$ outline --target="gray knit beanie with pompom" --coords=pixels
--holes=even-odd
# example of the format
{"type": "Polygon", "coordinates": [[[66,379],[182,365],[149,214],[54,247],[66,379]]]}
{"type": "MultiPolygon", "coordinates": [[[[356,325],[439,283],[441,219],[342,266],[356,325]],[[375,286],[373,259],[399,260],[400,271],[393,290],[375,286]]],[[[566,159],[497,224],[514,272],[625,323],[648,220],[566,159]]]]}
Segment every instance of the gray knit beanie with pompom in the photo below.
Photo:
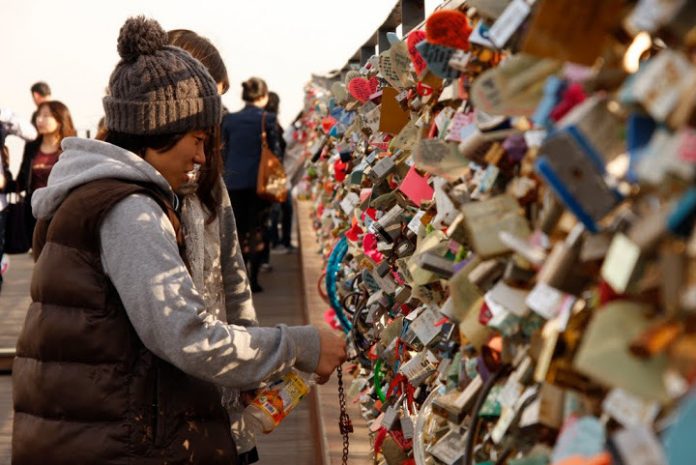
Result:
{"type": "Polygon", "coordinates": [[[221,101],[217,91],[216,83],[202,64],[181,48],[167,45],[167,35],[157,21],[140,16],[127,19],[120,31],[117,48],[121,59],[110,77],[108,93],[103,102],[106,117],[105,123],[108,130],[137,135],[175,134],[217,126],[221,121],[221,101]]]}

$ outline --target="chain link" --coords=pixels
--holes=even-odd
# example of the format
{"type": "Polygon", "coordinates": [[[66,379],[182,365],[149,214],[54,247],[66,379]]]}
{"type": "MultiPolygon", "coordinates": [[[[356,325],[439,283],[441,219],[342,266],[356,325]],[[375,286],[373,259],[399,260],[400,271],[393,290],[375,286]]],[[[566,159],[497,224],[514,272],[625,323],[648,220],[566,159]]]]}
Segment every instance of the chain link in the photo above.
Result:
{"type": "Polygon", "coordinates": [[[346,404],[341,365],[339,365],[337,369],[338,391],[340,411],[339,424],[339,428],[343,438],[343,442],[342,465],[347,465],[348,461],[349,445],[349,434],[353,432],[353,428],[352,423],[346,409],[346,404]]]}

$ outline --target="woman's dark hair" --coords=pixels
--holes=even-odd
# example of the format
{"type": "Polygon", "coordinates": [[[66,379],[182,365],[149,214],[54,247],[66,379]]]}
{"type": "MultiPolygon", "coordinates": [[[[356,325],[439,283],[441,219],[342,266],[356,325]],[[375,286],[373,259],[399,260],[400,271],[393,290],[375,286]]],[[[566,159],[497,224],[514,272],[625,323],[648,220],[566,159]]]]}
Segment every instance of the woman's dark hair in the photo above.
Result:
{"type": "Polygon", "coordinates": [[[266,83],[262,78],[252,77],[242,83],[243,90],[242,94],[242,98],[245,102],[252,103],[268,94],[268,88],[266,83]]]}
{"type": "MultiPolygon", "coordinates": [[[[206,157],[205,164],[201,169],[196,192],[208,213],[207,223],[212,222],[217,216],[217,207],[221,201],[221,194],[218,188],[218,179],[222,170],[220,127],[216,126],[206,129],[208,136],[204,149],[206,157]]],[[[161,153],[174,147],[187,133],[183,133],[156,135],[135,135],[107,130],[104,135],[103,141],[117,146],[144,157],[147,147],[161,153]]]]}
{"type": "Polygon", "coordinates": [[[216,47],[207,39],[190,30],[184,29],[176,29],[168,32],[168,40],[170,44],[181,48],[187,51],[204,65],[215,81],[223,85],[222,94],[226,93],[230,86],[226,67],[216,47]]]}
{"type": "Polygon", "coordinates": [[[265,107],[265,111],[277,114],[279,110],[280,98],[276,92],[272,91],[268,93],[268,102],[265,107]]]}
{"type": "Polygon", "coordinates": [[[59,144],[62,138],[76,136],[77,134],[71,116],[70,112],[66,105],[59,101],[55,100],[51,101],[47,101],[40,104],[37,109],[38,112],[44,107],[48,108],[53,117],[55,118],[59,125],[58,132],[60,136],[59,144]]]}

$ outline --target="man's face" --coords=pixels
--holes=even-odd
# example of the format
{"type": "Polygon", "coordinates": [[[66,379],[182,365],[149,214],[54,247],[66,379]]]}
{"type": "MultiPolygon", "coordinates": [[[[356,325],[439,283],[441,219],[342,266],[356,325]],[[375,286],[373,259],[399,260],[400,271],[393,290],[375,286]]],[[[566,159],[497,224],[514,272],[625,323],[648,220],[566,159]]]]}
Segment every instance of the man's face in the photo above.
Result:
{"type": "Polygon", "coordinates": [[[36,106],[38,106],[45,101],[49,100],[49,96],[43,96],[40,94],[36,92],[32,92],[32,97],[34,102],[36,106]]]}
{"type": "Polygon", "coordinates": [[[194,165],[205,165],[205,156],[204,147],[208,135],[205,131],[199,130],[188,132],[173,148],[163,152],[158,152],[148,147],[144,159],[160,172],[170,185],[175,192],[185,183],[189,180],[190,173],[194,170],[194,165]]]}

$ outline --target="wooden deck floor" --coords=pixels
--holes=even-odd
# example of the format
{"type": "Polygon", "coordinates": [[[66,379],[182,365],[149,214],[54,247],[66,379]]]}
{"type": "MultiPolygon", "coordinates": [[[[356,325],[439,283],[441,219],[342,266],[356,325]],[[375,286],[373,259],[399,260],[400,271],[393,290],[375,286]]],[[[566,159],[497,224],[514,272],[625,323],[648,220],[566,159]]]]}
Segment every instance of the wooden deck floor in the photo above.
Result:
{"type": "MultiPolygon", "coordinates": [[[[323,264],[314,232],[312,228],[310,213],[311,205],[307,202],[297,202],[296,217],[299,224],[302,266],[306,307],[310,323],[318,325],[325,325],[323,314],[329,307],[321,298],[316,289],[317,282],[322,272],[323,264]]],[[[325,465],[341,465],[342,439],[338,426],[339,410],[338,406],[337,381],[333,375],[331,379],[327,384],[318,387],[320,429],[323,433],[322,444],[325,465]]],[[[347,399],[347,409],[353,423],[355,431],[350,437],[349,459],[348,463],[352,465],[368,465],[373,463],[369,435],[366,423],[361,417],[358,406],[347,399]]],[[[352,379],[347,374],[344,378],[344,384],[347,391],[352,379]]]]}
{"type": "MultiPolygon", "coordinates": [[[[260,281],[266,292],[253,296],[261,325],[273,325],[279,323],[294,325],[307,323],[323,324],[323,313],[327,307],[316,292],[316,283],[323,267],[309,217],[309,205],[299,202],[297,212],[300,252],[294,254],[274,253],[270,256],[274,271],[261,274],[260,281]]],[[[259,439],[260,465],[337,465],[341,463],[341,437],[338,431],[338,403],[335,375],[330,382],[315,389],[273,433],[259,439]]],[[[28,289],[31,276],[32,262],[28,255],[13,255],[0,300],[0,347],[14,347],[29,303],[28,289]]],[[[0,465],[10,465],[12,421],[11,376],[0,375],[0,465]]],[[[351,439],[349,464],[354,465],[372,464],[367,428],[359,413],[357,406],[351,404],[348,408],[356,430],[351,439]]],[[[350,385],[350,378],[346,377],[346,386],[350,385]]]]}

